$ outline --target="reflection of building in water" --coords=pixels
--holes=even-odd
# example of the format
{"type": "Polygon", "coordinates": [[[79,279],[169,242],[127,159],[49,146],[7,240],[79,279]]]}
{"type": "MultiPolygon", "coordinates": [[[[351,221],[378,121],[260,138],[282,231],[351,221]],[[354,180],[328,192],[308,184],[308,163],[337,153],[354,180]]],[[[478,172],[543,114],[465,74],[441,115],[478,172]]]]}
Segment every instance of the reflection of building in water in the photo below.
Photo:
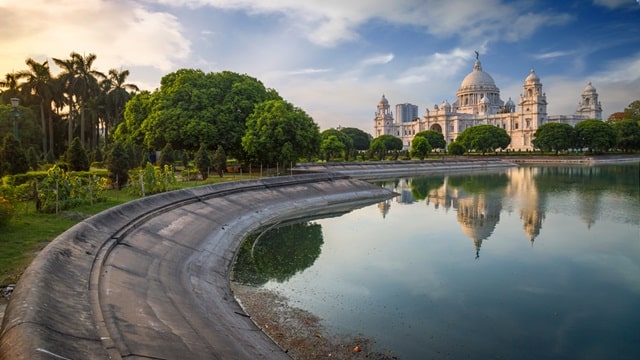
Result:
{"type": "Polygon", "coordinates": [[[388,213],[391,205],[391,200],[386,200],[379,203],[378,204],[378,208],[383,218],[384,219],[388,213]]]}
{"type": "Polygon", "coordinates": [[[478,258],[480,249],[482,242],[492,234],[500,218],[500,213],[502,209],[501,199],[501,195],[483,193],[481,194],[471,194],[466,192],[458,187],[449,185],[449,177],[446,177],[442,186],[434,190],[430,191],[426,199],[427,206],[432,204],[436,209],[441,207],[446,211],[453,207],[457,212],[457,219],[461,226],[463,231],[468,237],[472,239],[476,250],[476,258],[478,258]]]}
{"type": "Polygon", "coordinates": [[[506,196],[513,201],[515,207],[520,209],[520,218],[523,222],[524,230],[532,244],[540,232],[545,215],[544,209],[542,205],[543,199],[541,199],[534,181],[534,177],[538,174],[539,168],[524,167],[512,168],[509,174],[510,180],[506,190],[506,196]]]}
{"type": "Polygon", "coordinates": [[[500,213],[502,209],[501,198],[497,196],[489,194],[472,194],[458,198],[457,205],[457,218],[461,225],[464,233],[473,240],[476,250],[476,258],[479,258],[479,253],[482,241],[488,238],[493,232],[500,218],[500,213]]]}
{"type": "Polygon", "coordinates": [[[399,193],[401,195],[395,198],[398,203],[405,204],[410,204],[414,202],[415,201],[412,192],[410,184],[407,181],[407,179],[401,179],[396,187],[395,191],[399,193]]]}

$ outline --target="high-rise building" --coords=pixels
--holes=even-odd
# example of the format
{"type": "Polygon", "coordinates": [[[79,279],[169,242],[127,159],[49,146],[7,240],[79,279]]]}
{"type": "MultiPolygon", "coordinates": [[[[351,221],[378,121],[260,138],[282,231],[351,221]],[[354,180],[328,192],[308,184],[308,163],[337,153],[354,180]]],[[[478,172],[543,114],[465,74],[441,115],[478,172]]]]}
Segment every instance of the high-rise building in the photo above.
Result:
{"type": "Polygon", "coordinates": [[[396,104],[396,113],[397,121],[403,123],[410,122],[418,118],[419,118],[418,106],[408,103],[401,104],[396,104]]]}

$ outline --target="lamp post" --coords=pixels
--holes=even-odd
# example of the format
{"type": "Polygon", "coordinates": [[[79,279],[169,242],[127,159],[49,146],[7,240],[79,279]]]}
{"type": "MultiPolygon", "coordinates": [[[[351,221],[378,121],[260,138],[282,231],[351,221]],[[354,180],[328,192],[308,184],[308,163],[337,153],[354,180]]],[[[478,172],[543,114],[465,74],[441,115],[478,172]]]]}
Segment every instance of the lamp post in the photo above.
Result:
{"type": "Polygon", "coordinates": [[[15,97],[10,99],[11,104],[13,108],[13,112],[14,120],[13,118],[14,136],[17,140],[18,138],[18,126],[17,122],[18,114],[18,108],[20,101],[20,99],[15,97]]]}

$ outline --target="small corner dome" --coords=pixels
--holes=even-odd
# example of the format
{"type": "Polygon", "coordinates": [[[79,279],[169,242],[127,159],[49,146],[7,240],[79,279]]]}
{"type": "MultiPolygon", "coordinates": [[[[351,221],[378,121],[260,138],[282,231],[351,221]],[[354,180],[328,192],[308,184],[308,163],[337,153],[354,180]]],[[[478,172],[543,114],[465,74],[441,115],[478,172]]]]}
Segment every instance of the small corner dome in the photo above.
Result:
{"type": "Polygon", "coordinates": [[[490,103],[490,99],[489,101],[488,97],[483,97],[480,101],[480,103],[484,104],[488,104],[490,103]]]}
{"type": "Polygon", "coordinates": [[[591,82],[589,81],[587,85],[583,91],[583,93],[592,93],[596,92],[596,91],[595,87],[593,87],[591,82]]]}
{"type": "Polygon", "coordinates": [[[388,104],[388,100],[386,98],[384,94],[383,93],[381,100],[380,98],[379,104],[389,105],[388,104]]]}
{"type": "Polygon", "coordinates": [[[515,104],[511,98],[510,96],[508,100],[506,103],[507,106],[514,106],[515,104]]]}
{"type": "Polygon", "coordinates": [[[540,81],[540,79],[536,74],[534,69],[530,69],[530,74],[526,77],[525,81],[528,82],[532,82],[536,83],[540,81]]]}

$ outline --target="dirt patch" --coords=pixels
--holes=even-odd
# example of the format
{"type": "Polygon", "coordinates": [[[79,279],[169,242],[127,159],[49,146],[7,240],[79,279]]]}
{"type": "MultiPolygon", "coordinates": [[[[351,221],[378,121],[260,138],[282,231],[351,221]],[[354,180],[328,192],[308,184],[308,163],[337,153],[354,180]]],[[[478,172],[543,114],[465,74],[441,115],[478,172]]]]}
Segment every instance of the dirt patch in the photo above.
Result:
{"type": "Polygon", "coordinates": [[[320,318],[304,310],[289,305],[286,298],[274,292],[259,288],[232,283],[232,289],[237,300],[256,325],[271,338],[294,359],[301,360],[324,359],[372,359],[376,360],[397,359],[394,355],[373,350],[375,343],[369,339],[359,336],[330,334],[324,329],[320,318]]]}

